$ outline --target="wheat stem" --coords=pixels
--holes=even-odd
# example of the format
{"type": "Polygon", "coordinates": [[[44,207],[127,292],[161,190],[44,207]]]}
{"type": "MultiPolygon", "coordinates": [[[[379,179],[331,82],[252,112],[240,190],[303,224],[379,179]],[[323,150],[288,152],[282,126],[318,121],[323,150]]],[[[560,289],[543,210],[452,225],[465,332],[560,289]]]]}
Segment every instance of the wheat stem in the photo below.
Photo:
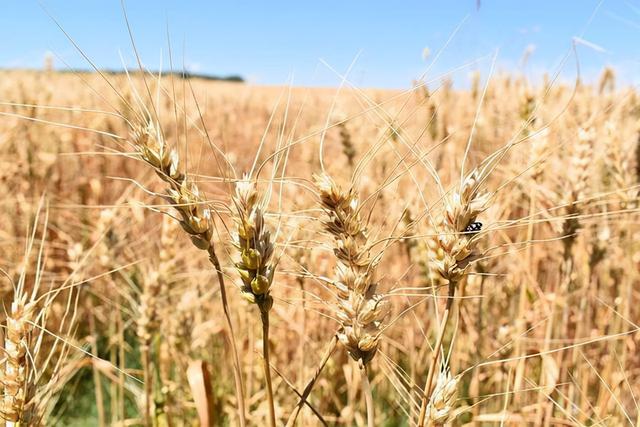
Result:
{"type": "Polygon", "coordinates": [[[269,310],[261,310],[261,314],[263,337],[263,365],[265,378],[267,389],[266,391],[268,400],[269,412],[269,425],[272,427],[276,427],[274,401],[273,396],[271,372],[269,358],[269,310]]]}
{"type": "Polygon", "coordinates": [[[151,426],[151,411],[152,379],[150,365],[150,350],[146,342],[141,351],[142,353],[143,370],[145,395],[144,398],[144,423],[147,427],[151,426]]]}
{"type": "Polygon", "coordinates": [[[238,402],[238,414],[241,427],[246,426],[245,409],[245,405],[242,380],[240,368],[240,362],[232,323],[226,293],[226,289],[222,269],[213,245],[208,248],[209,258],[216,271],[220,288],[221,303],[222,303],[226,326],[228,332],[227,339],[230,345],[232,353],[234,369],[234,379],[236,391],[236,398],[238,402]]]}
{"type": "MultiPolygon", "coordinates": [[[[98,416],[98,426],[103,427],[107,424],[105,422],[104,401],[102,391],[102,383],[99,371],[94,364],[92,368],[94,382],[94,386],[96,401],[96,405],[98,416]]],[[[93,355],[98,355],[98,350],[97,345],[98,337],[95,326],[95,317],[93,313],[93,305],[90,299],[89,322],[89,327],[92,338],[91,343],[91,350],[93,355]]]]}
{"type": "Polygon", "coordinates": [[[367,414],[367,427],[375,427],[375,422],[374,405],[371,387],[368,377],[367,369],[367,365],[361,363],[360,369],[362,384],[362,388],[365,399],[367,414]]]}

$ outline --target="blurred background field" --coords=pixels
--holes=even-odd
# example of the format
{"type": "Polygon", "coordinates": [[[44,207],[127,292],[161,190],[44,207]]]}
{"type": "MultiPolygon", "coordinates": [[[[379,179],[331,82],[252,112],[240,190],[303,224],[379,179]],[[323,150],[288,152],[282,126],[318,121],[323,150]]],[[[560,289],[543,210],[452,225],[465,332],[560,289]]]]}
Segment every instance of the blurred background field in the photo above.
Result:
{"type": "MultiPolygon", "coordinates": [[[[525,46],[522,67],[508,67],[491,52],[472,66],[415,74],[400,86],[375,73],[370,79],[323,66],[334,84],[302,79],[302,84],[259,84],[250,76],[230,70],[213,79],[204,69],[181,76],[180,66],[119,71],[83,71],[74,63],[67,68],[57,55],[39,55],[42,65],[0,70],[0,254],[3,339],[1,414],[7,425],[244,425],[329,425],[403,426],[408,425],[640,425],[638,337],[640,262],[640,96],[625,66],[607,66],[604,61],[584,58],[616,45],[616,58],[634,51],[616,38],[618,28],[603,38],[573,38],[573,44],[590,52],[582,57],[565,44],[563,63],[534,70],[525,46]],[[308,406],[299,397],[309,383],[308,406]]],[[[593,14],[596,36],[603,17],[620,16],[619,4],[580,9],[593,14]]],[[[491,14],[496,5],[473,5],[477,13],[491,14]]],[[[475,25],[459,20],[463,33],[475,25]]],[[[456,51],[445,43],[445,56],[456,51]]]]}

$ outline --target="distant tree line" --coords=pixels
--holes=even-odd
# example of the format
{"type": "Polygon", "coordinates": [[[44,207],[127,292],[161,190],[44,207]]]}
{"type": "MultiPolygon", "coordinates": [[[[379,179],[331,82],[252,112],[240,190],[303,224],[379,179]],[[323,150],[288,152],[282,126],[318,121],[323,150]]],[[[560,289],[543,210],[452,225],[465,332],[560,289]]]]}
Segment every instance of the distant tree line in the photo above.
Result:
{"type": "MultiPolygon", "coordinates": [[[[218,81],[241,82],[245,81],[243,77],[239,75],[234,75],[222,76],[204,73],[199,73],[187,71],[163,71],[161,75],[166,76],[172,75],[176,77],[188,79],[195,78],[207,80],[218,81]]],[[[100,71],[106,74],[116,75],[126,73],[122,70],[105,69],[100,71]]],[[[90,72],[90,70],[80,70],[69,69],[65,70],[59,70],[62,72],[90,72]]],[[[130,70],[127,72],[131,75],[135,75],[140,73],[140,71],[136,69],[134,70],[130,70]]],[[[157,76],[160,72],[156,71],[144,70],[148,74],[153,74],[157,76]]]]}
{"type": "MultiPolygon", "coordinates": [[[[188,79],[195,78],[214,81],[245,82],[245,79],[239,75],[232,75],[222,76],[204,73],[199,73],[187,71],[163,71],[161,75],[166,76],[172,75],[176,77],[188,79]]],[[[64,69],[54,70],[50,68],[44,71],[53,71],[63,73],[91,73],[95,70],[87,69],[64,69]]],[[[117,75],[124,74],[125,70],[107,69],[101,69],[100,72],[111,75],[117,75]]],[[[136,69],[127,71],[131,75],[136,75],[140,73],[140,71],[136,69]]],[[[158,71],[145,70],[145,73],[149,74],[158,75],[158,71]]],[[[33,71],[41,71],[36,69],[23,69],[26,71],[30,70],[33,71]]],[[[9,68],[0,67],[0,70],[9,68]]]]}

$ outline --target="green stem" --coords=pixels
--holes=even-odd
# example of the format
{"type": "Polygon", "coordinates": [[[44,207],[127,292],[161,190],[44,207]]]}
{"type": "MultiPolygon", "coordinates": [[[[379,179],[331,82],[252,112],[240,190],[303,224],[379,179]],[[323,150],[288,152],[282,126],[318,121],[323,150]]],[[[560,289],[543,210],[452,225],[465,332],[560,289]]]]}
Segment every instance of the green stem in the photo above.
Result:
{"type": "Polygon", "coordinates": [[[150,427],[151,425],[151,408],[152,386],[153,388],[151,373],[150,348],[150,343],[147,341],[145,341],[142,346],[141,352],[142,354],[142,359],[144,378],[145,399],[144,404],[144,422],[145,426],[150,427]]]}

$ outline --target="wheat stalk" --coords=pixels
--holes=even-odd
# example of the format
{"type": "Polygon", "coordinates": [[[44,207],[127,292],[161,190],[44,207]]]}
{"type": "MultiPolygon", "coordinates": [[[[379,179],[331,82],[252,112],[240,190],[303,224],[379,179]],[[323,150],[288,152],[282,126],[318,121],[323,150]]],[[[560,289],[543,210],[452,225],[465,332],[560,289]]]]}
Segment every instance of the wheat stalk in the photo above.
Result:
{"type": "MultiPolygon", "coordinates": [[[[151,345],[160,328],[161,320],[161,311],[160,302],[162,295],[167,295],[166,277],[165,277],[169,262],[167,249],[165,245],[166,241],[166,222],[163,218],[160,240],[161,245],[158,257],[159,262],[157,268],[144,275],[142,288],[137,309],[138,314],[136,332],[140,345],[140,351],[143,370],[145,391],[144,396],[144,416],[146,425],[151,425],[153,388],[154,378],[152,374],[151,345]]],[[[163,410],[159,407],[156,412],[163,410]]]]}
{"type": "Polygon", "coordinates": [[[264,209],[258,198],[258,194],[255,181],[246,176],[235,184],[235,191],[233,202],[236,208],[234,219],[236,223],[236,232],[233,237],[234,244],[240,255],[240,260],[235,264],[242,281],[240,290],[243,297],[250,302],[258,306],[261,316],[263,336],[263,365],[266,384],[269,410],[269,422],[272,427],[276,426],[269,354],[269,312],[272,308],[273,302],[270,292],[277,263],[274,259],[274,246],[270,231],[265,227],[264,209]]]}
{"type": "Polygon", "coordinates": [[[221,299],[228,332],[228,339],[231,345],[234,369],[234,376],[239,419],[242,426],[246,425],[245,416],[245,408],[239,358],[228,305],[222,269],[213,243],[214,227],[211,211],[206,200],[201,196],[198,186],[187,178],[180,170],[179,155],[176,149],[168,146],[159,125],[149,117],[146,121],[138,123],[131,131],[130,140],[139,153],[140,157],[150,165],[161,179],[167,183],[168,187],[166,198],[181,216],[179,222],[183,229],[189,236],[196,247],[207,252],[218,277],[221,299]]]}
{"type": "Polygon", "coordinates": [[[390,304],[383,294],[376,293],[377,283],[375,279],[376,268],[381,257],[371,257],[370,246],[367,227],[360,217],[358,196],[354,189],[344,191],[326,174],[315,176],[315,183],[321,206],[327,217],[323,226],[333,237],[335,242],[334,253],[337,262],[336,269],[336,280],[332,283],[337,297],[336,314],[341,326],[337,334],[339,342],[346,348],[349,355],[358,363],[363,375],[363,387],[367,398],[368,424],[373,425],[373,411],[369,385],[366,376],[366,367],[376,354],[382,333],[382,324],[390,310],[390,304]]]}
{"type": "Polygon", "coordinates": [[[443,339],[457,287],[467,274],[472,261],[478,258],[479,254],[476,250],[478,239],[479,226],[476,220],[479,214],[487,209],[490,197],[490,193],[479,190],[491,168],[486,166],[472,170],[461,182],[459,188],[449,194],[444,200],[444,212],[438,216],[432,225],[431,237],[428,242],[429,252],[429,262],[432,272],[436,273],[438,278],[448,284],[448,297],[445,310],[440,326],[436,343],[434,347],[423,395],[418,423],[419,427],[424,425],[427,407],[433,396],[431,392],[432,383],[437,365],[443,339]]]}

